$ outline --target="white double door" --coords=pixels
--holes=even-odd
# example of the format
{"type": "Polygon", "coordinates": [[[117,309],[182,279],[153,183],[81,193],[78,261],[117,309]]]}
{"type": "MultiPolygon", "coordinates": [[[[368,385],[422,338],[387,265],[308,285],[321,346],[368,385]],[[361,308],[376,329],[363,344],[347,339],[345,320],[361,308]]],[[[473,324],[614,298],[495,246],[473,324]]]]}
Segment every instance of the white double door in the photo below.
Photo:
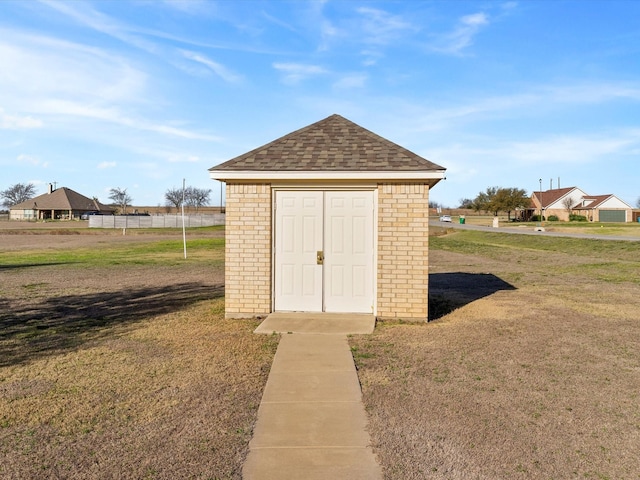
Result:
{"type": "Polygon", "coordinates": [[[374,295],[374,191],[275,191],[274,269],[275,297],[274,306],[276,311],[331,312],[340,313],[373,313],[374,295]]]}

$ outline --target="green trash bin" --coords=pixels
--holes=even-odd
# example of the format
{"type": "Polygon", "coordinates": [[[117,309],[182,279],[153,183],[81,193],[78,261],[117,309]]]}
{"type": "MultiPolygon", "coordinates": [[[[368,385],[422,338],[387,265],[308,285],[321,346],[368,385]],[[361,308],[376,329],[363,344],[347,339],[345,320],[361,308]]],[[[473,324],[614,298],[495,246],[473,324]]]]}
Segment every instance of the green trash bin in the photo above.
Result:
{"type": "Polygon", "coordinates": [[[465,218],[464,216],[460,216],[459,221],[460,224],[465,224],[465,218]]]}

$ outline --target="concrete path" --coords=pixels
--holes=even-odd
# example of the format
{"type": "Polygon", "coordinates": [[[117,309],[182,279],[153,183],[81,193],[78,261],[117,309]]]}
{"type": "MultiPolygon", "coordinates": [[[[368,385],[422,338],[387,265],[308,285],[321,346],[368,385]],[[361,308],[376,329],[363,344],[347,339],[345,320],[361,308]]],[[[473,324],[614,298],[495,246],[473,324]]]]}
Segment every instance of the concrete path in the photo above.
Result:
{"type": "Polygon", "coordinates": [[[258,418],[253,437],[249,445],[249,453],[243,468],[243,480],[294,479],[382,479],[382,471],[370,447],[366,416],[362,402],[360,386],[347,339],[345,326],[352,322],[356,330],[372,329],[373,316],[350,316],[343,318],[322,315],[320,324],[307,317],[306,326],[300,315],[269,316],[257,331],[265,333],[277,332],[282,334],[258,412],[258,418]]]}

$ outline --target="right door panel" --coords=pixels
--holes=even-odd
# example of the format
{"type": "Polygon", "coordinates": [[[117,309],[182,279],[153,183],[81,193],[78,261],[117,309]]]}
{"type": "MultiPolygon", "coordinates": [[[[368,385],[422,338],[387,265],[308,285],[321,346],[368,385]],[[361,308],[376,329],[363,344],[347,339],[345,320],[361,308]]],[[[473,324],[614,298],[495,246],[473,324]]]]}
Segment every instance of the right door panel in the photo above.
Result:
{"type": "Polygon", "coordinates": [[[325,193],[325,233],[324,308],[325,312],[373,313],[374,293],[374,200],[372,191],[330,191],[325,193]]]}

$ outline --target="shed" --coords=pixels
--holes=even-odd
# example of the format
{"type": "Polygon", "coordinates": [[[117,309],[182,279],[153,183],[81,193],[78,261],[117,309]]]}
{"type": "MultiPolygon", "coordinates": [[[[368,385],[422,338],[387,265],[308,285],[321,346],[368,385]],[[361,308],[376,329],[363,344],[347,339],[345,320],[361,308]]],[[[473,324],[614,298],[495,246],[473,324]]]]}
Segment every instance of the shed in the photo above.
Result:
{"type": "Polygon", "coordinates": [[[259,317],[274,312],[312,312],[373,314],[378,318],[399,318],[411,321],[426,321],[428,317],[428,294],[429,190],[445,176],[444,168],[336,114],[335,114],[209,169],[211,178],[226,182],[225,316],[229,318],[259,317]]]}

